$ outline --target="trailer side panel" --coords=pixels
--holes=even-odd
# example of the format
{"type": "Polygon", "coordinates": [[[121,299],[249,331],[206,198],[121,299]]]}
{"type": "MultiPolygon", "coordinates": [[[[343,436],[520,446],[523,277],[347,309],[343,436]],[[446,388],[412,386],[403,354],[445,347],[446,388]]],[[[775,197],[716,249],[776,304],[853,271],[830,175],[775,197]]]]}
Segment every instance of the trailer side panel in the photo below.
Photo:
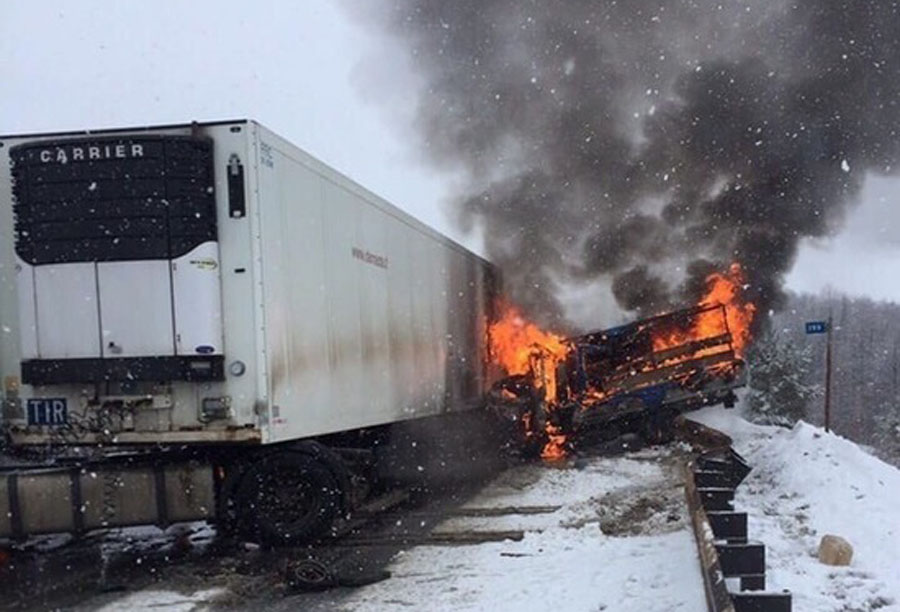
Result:
{"type": "Polygon", "coordinates": [[[478,402],[488,385],[486,363],[486,324],[493,294],[490,265],[333,171],[262,127],[258,127],[258,192],[264,297],[270,441],[278,441],[377,425],[464,409],[478,402]]]}

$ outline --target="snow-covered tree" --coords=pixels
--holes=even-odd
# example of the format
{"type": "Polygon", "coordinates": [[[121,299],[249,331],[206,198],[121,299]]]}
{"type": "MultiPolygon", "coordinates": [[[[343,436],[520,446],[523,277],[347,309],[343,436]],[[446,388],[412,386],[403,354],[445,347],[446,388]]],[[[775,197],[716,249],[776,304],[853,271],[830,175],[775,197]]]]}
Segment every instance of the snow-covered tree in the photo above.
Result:
{"type": "Polygon", "coordinates": [[[751,419],[758,422],[787,426],[791,426],[805,416],[808,401],[819,393],[818,386],[807,384],[808,374],[812,361],[811,351],[809,347],[800,348],[791,341],[781,338],[775,334],[769,333],[755,342],[748,356],[749,378],[748,383],[749,391],[746,398],[746,405],[751,419]]]}
{"type": "Polygon", "coordinates": [[[875,432],[873,438],[873,443],[883,457],[896,465],[900,465],[900,410],[897,406],[881,407],[874,418],[875,422],[875,432]]]}
{"type": "MultiPolygon", "coordinates": [[[[834,317],[831,427],[836,432],[857,442],[876,447],[884,458],[896,453],[891,424],[900,412],[900,304],[876,301],[860,297],[849,297],[833,291],[820,294],[791,294],[784,308],[772,317],[772,329],[777,330],[780,340],[788,339],[801,346],[811,346],[813,361],[804,382],[821,385],[825,376],[825,336],[807,336],[804,332],[804,322],[825,319],[831,312],[834,317]]],[[[821,425],[823,417],[821,395],[807,401],[807,421],[821,425]]]]}

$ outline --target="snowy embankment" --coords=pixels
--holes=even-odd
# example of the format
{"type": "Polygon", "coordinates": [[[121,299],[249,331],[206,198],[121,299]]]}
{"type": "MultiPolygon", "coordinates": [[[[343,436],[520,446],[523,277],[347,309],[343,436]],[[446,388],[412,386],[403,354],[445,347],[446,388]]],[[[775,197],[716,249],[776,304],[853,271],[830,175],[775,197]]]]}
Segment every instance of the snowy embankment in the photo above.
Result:
{"type": "Polygon", "coordinates": [[[794,611],[799,612],[861,611],[871,610],[900,611],[900,470],[881,461],[850,441],[803,422],[790,429],[752,425],[735,412],[719,408],[708,408],[686,416],[729,434],[734,440],[734,448],[745,457],[754,469],[735,494],[736,509],[748,512],[750,538],[766,544],[768,586],[770,590],[788,589],[794,593],[794,611]],[[817,558],[818,543],[825,533],[838,535],[848,539],[855,549],[850,567],[832,567],[821,564],[817,558]]]}
{"type": "Polygon", "coordinates": [[[420,546],[401,554],[391,566],[392,579],[358,590],[339,602],[338,610],[405,610],[409,609],[456,610],[658,611],[679,610],[694,612],[705,609],[702,580],[694,538],[687,521],[680,467],[683,459],[672,449],[654,448],[618,458],[592,458],[583,469],[529,465],[509,470],[466,505],[472,508],[556,505],[557,511],[545,514],[449,519],[435,530],[449,532],[524,529],[524,540],[459,547],[420,546]]]}

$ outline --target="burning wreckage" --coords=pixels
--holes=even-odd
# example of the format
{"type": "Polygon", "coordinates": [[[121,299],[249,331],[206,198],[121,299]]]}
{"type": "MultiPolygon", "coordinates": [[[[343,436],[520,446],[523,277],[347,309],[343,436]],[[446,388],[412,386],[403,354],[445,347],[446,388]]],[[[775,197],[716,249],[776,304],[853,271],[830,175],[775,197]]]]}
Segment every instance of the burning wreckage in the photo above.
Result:
{"type": "Polygon", "coordinates": [[[512,428],[512,436],[526,452],[539,453],[546,459],[561,459],[580,440],[608,440],[631,431],[655,443],[669,438],[674,418],[680,413],[704,405],[722,404],[734,406],[734,389],[744,385],[746,377],[742,356],[749,339],[755,306],[742,300],[743,274],[739,264],[733,264],[727,272],[709,275],[706,292],[698,305],[607,329],[567,338],[544,331],[524,319],[515,307],[508,306],[490,331],[492,357],[510,375],[494,384],[489,395],[489,406],[512,428]]]}

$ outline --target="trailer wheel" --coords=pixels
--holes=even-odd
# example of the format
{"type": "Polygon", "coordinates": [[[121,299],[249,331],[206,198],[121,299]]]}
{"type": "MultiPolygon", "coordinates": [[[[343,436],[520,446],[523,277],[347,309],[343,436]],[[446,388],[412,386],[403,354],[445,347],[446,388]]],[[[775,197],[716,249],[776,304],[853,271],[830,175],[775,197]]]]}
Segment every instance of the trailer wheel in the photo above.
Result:
{"type": "Polygon", "coordinates": [[[246,534],[257,538],[261,543],[275,546],[301,544],[325,534],[338,514],[341,503],[341,490],[335,478],[326,466],[311,456],[295,452],[282,452],[262,457],[247,469],[235,493],[235,497],[241,525],[246,534]]]}

